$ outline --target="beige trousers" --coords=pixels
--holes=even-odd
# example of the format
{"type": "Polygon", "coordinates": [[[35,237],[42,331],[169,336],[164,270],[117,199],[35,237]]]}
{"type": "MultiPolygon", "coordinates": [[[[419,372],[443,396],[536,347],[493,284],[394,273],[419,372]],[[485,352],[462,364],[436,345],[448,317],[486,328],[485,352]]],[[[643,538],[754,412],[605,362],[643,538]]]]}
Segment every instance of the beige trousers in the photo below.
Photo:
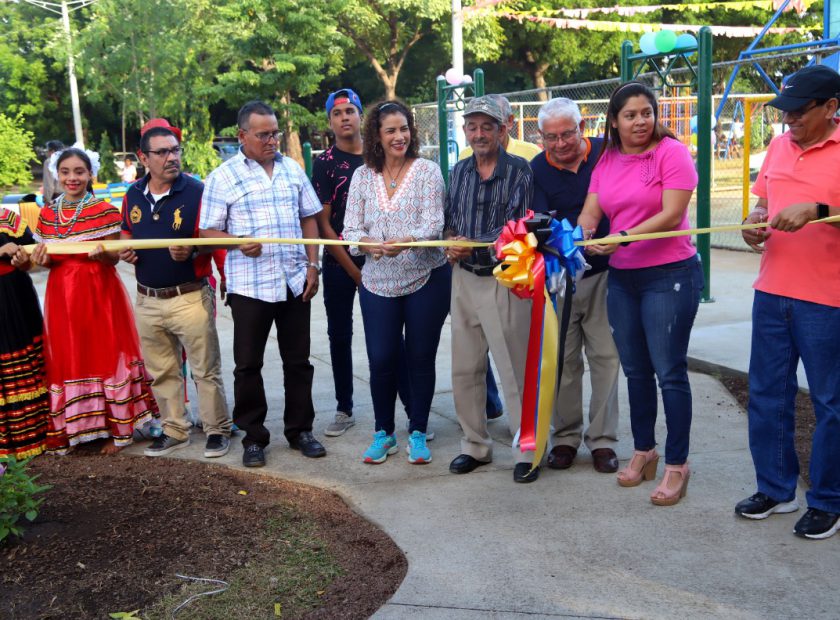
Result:
{"type": "Polygon", "coordinates": [[[552,424],[554,432],[553,445],[566,445],[579,448],[583,432],[583,401],[584,349],[590,370],[591,392],[589,407],[589,423],[583,439],[589,450],[614,447],[617,441],[619,360],[607,316],[606,298],[608,273],[606,271],[581,280],[572,299],[572,309],[565,347],[564,368],[556,401],[552,424]]]}
{"type": "Polygon", "coordinates": [[[199,414],[205,434],[230,435],[232,422],[228,411],[221,373],[221,357],[215,321],[215,298],[212,288],[207,287],[168,299],[159,299],[138,293],[135,308],[136,320],[146,367],[153,379],[152,389],[163,418],[163,430],[166,435],[181,440],[188,438],[190,426],[186,413],[182,359],[182,345],[186,352],[192,376],[196,384],[199,403],[199,414]]]}
{"type": "MultiPolygon", "coordinates": [[[[451,319],[452,381],[455,409],[464,434],[461,443],[461,452],[481,461],[488,462],[492,461],[492,441],[487,429],[486,409],[486,373],[488,346],[499,373],[511,434],[517,436],[521,419],[522,394],[531,306],[530,301],[518,298],[491,277],[479,277],[457,266],[453,271],[451,303],[451,319]]],[[[532,462],[534,452],[522,453],[514,440],[513,453],[515,462],[532,462]]]]}

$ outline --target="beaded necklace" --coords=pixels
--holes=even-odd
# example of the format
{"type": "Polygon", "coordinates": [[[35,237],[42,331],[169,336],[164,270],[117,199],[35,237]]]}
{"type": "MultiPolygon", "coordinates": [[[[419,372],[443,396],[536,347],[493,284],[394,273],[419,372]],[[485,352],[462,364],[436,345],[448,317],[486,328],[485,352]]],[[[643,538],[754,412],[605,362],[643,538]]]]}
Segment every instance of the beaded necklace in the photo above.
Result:
{"type": "Polygon", "coordinates": [[[65,201],[63,193],[53,204],[53,209],[56,217],[54,224],[56,235],[59,239],[63,239],[69,236],[76,224],[81,211],[93,196],[89,191],[81,198],[74,201],[65,201]],[[64,219],[62,212],[64,207],[76,205],[75,213],[68,219],[64,219]],[[63,234],[60,230],[59,226],[66,226],[67,230],[63,234]]]}

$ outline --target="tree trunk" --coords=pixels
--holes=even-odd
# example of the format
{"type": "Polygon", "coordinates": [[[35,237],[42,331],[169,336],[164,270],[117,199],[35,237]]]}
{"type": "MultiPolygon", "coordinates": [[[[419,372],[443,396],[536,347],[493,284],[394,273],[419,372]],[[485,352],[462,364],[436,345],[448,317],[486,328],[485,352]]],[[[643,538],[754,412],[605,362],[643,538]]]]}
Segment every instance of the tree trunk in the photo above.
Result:
{"type": "Polygon", "coordinates": [[[396,86],[399,74],[399,70],[397,70],[383,77],[382,78],[383,84],[385,88],[385,98],[388,100],[392,100],[396,98],[396,86]]]}
{"type": "MultiPolygon", "coordinates": [[[[304,168],[305,165],[299,133],[293,126],[291,116],[287,107],[281,120],[283,125],[285,148],[285,155],[295,160],[304,168]]],[[[280,96],[280,101],[287,106],[291,101],[290,93],[286,92],[280,96]]]]}
{"type": "MultiPolygon", "coordinates": [[[[534,67],[532,74],[533,80],[536,88],[541,89],[546,89],[547,86],[545,76],[548,69],[548,64],[539,64],[534,67]]],[[[547,90],[540,90],[537,94],[537,99],[541,101],[548,101],[549,97],[547,90]]]]}

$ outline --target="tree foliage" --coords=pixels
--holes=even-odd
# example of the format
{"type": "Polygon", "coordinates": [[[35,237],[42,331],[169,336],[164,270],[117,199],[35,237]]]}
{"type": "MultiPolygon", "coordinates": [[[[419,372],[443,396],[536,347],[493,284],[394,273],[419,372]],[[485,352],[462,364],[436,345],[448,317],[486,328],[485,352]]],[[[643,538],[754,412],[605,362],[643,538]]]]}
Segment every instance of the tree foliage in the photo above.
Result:
{"type": "Polygon", "coordinates": [[[25,128],[22,118],[18,116],[13,118],[0,113],[0,188],[8,188],[15,185],[24,185],[30,183],[32,179],[30,164],[35,154],[33,150],[34,134],[25,128]]]}
{"type": "Polygon", "coordinates": [[[97,175],[97,181],[100,183],[111,183],[119,181],[118,172],[114,160],[114,150],[110,139],[107,132],[103,131],[98,146],[98,151],[100,158],[100,168],[97,175]]]}

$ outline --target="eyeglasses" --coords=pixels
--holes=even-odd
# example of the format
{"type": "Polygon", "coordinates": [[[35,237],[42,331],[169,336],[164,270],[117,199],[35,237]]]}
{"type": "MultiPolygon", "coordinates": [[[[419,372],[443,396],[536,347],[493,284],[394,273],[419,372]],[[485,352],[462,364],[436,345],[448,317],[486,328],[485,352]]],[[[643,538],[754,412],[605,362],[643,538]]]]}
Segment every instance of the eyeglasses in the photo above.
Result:
{"type": "Polygon", "coordinates": [[[547,135],[542,134],[543,142],[546,144],[553,144],[561,141],[565,143],[570,141],[578,135],[579,129],[577,126],[575,129],[565,131],[558,135],[551,134],[547,135]]]}
{"type": "Polygon", "coordinates": [[[255,133],[254,135],[261,143],[266,144],[270,142],[271,140],[278,141],[281,134],[280,131],[274,130],[276,131],[255,133]]]}
{"type": "Polygon", "coordinates": [[[807,113],[815,108],[821,105],[815,102],[811,105],[806,105],[796,110],[790,111],[784,111],[783,116],[793,120],[798,120],[802,118],[807,113]]]}
{"type": "Polygon", "coordinates": [[[183,150],[181,146],[177,146],[167,149],[161,149],[144,151],[148,154],[154,155],[161,158],[166,158],[167,156],[178,157],[180,156],[183,150]]]}

